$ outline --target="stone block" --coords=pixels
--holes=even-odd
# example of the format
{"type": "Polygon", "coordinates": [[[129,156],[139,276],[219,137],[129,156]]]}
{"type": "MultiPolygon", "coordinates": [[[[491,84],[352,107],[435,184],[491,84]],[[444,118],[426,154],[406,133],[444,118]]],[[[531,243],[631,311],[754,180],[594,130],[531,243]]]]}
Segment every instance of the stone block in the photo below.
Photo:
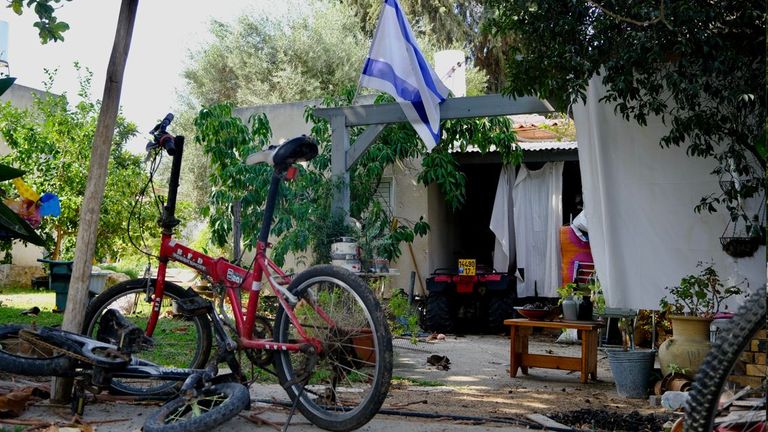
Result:
{"type": "Polygon", "coordinates": [[[747,364],[746,367],[746,373],[748,376],[765,377],[766,377],[766,369],[767,371],[766,365],[747,364]]]}
{"type": "Polygon", "coordinates": [[[766,365],[766,354],[764,353],[755,353],[754,356],[754,363],[760,365],[766,365]]]}
{"type": "Polygon", "coordinates": [[[768,341],[766,340],[754,339],[751,342],[750,347],[750,351],[757,353],[762,353],[766,352],[766,348],[768,345],[768,341]]]}
{"type": "Polygon", "coordinates": [[[40,266],[26,266],[10,264],[2,264],[0,267],[0,286],[13,286],[27,288],[32,288],[32,279],[38,277],[45,275],[45,270],[40,266]]]}
{"type": "Polygon", "coordinates": [[[754,363],[754,357],[755,353],[745,351],[741,353],[739,358],[741,362],[748,363],[754,363]]]}
{"type": "Polygon", "coordinates": [[[750,376],[740,376],[732,375],[728,377],[728,381],[733,382],[743,387],[748,385],[753,388],[760,388],[763,382],[764,377],[750,376]]]}

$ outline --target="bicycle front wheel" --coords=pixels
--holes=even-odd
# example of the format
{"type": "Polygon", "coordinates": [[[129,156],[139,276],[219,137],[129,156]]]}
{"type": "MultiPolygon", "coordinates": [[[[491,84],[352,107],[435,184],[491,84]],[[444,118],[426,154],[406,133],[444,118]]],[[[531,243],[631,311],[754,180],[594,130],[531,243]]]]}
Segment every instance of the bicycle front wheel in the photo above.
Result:
{"type": "MultiPolygon", "coordinates": [[[[212,338],[210,321],[206,315],[187,317],[174,312],[174,303],[191,295],[178,285],[166,282],[159,318],[152,336],[153,344],[142,348],[140,352],[133,355],[133,364],[177,368],[203,368],[210,354],[212,338]]],[[[147,279],[137,279],[118,283],[96,296],[87,309],[82,333],[97,340],[100,317],[109,309],[116,309],[127,319],[142,330],[146,329],[152,306],[147,294],[147,279]]],[[[112,380],[110,389],[113,393],[140,396],[162,396],[171,394],[179,383],[172,381],[116,378],[112,380]]],[[[150,288],[155,286],[155,279],[149,279],[150,288]]]]}
{"type": "MultiPolygon", "coordinates": [[[[719,333],[717,338],[695,377],[685,409],[686,413],[685,423],[687,431],[698,432],[711,432],[715,423],[730,431],[748,431],[756,423],[749,421],[751,414],[755,414],[765,422],[765,406],[754,408],[753,413],[741,411],[732,421],[719,413],[722,403],[729,399],[742,388],[745,383],[729,378],[742,360],[741,355],[752,340],[761,330],[766,328],[766,297],[755,295],[760,298],[749,298],[745,304],[741,306],[729,323],[719,333]]],[[[766,396],[766,381],[764,376],[754,384],[751,396],[761,398],[764,404],[766,396]]]]}
{"type": "MultiPolygon", "coordinates": [[[[68,376],[73,374],[77,363],[74,359],[67,356],[56,350],[51,349],[45,346],[40,346],[23,339],[18,335],[21,330],[31,330],[32,327],[16,325],[1,325],[0,330],[0,370],[10,373],[31,376],[68,376]]],[[[56,346],[77,352],[77,346],[66,342],[56,346]]]]}
{"type": "Polygon", "coordinates": [[[201,390],[195,397],[179,397],[170,401],[148,417],[143,428],[143,432],[206,432],[236,416],[240,412],[250,406],[250,396],[246,387],[238,383],[220,383],[201,390]]]}
{"type": "MultiPolygon", "coordinates": [[[[382,309],[369,287],[359,277],[344,269],[328,265],[311,268],[299,274],[289,286],[289,290],[300,299],[293,311],[301,327],[310,340],[317,339],[323,348],[314,360],[300,352],[279,351],[275,353],[275,367],[280,382],[303,415],[316,426],[333,431],[349,431],[363,426],[378,412],[387,395],[392,375],[392,340],[382,309]]],[[[287,312],[281,307],[276,316],[274,334],[278,342],[296,342],[301,340],[300,331],[291,321],[287,312]]]]}

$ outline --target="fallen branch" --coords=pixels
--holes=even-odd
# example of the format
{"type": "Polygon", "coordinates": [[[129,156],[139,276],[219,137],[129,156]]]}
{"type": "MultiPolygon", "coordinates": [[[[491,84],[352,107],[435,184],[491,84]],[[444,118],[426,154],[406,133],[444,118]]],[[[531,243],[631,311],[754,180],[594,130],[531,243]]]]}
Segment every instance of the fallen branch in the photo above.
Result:
{"type": "Polygon", "coordinates": [[[35,426],[49,426],[55,424],[48,421],[37,420],[15,419],[0,419],[0,424],[20,425],[35,426]]]}
{"type": "Polygon", "coordinates": [[[402,408],[413,405],[420,404],[426,404],[429,402],[425,399],[423,400],[414,401],[410,402],[398,403],[393,403],[389,406],[392,408],[402,408]]]}
{"type": "Polygon", "coordinates": [[[267,425],[272,427],[278,431],[282,431],[282,425],[263,418],[254,413],[246,415],[241,413],[239,416],[259,426],[263,425],[267,425]]]}

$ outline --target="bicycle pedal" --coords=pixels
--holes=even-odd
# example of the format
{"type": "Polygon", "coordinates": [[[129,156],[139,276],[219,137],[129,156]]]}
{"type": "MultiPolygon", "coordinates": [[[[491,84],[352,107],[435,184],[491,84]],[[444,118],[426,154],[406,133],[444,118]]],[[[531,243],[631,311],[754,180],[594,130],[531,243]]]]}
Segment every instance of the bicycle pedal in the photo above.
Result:
{"type": "Polygon", "coordinates": [[[213,311],[213,306],[211,302],[198,295],[196,295],[191,297],[180,299],[176,301],[178,312],[183,315],[189,317],[201,315],[205,315],[213,311]]]}

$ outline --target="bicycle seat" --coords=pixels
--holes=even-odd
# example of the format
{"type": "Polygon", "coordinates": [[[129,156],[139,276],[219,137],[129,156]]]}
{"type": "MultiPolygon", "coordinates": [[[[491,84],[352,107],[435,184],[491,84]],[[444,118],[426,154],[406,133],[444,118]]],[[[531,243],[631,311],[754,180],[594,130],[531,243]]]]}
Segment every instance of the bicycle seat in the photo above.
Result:
{"type": "Polygon", "coordinates": [[[266,149],[252,154],[247,157],[246,164],[251,165],[258,163],[267,163],[279,169],[283,169],[295,163],[300,162],[309,161],[318,155],[318,146],[314,138],[304,135],[287,141],[280,145],[271,145],[266,149]]]}

